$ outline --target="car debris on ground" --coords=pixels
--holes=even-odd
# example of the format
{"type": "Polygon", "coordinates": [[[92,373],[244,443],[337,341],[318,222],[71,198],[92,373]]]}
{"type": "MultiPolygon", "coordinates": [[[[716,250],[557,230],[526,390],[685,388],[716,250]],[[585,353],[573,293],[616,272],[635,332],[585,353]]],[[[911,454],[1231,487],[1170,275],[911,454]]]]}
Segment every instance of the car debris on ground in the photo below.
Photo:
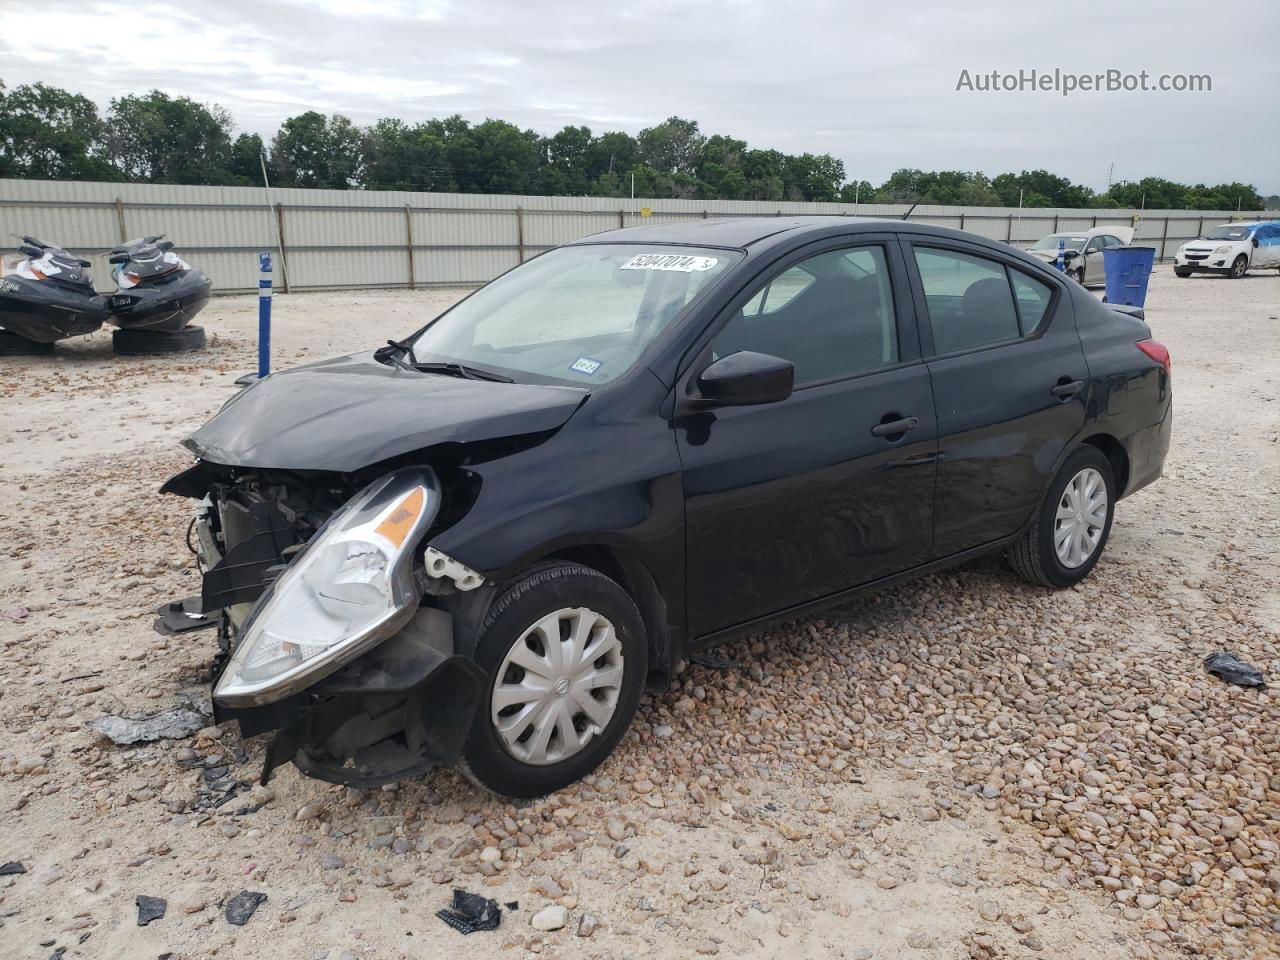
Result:
{"type": "Polygon", "coordinates": [[[260,905],[269,898],[265,893],[244,890],[227,902],[225,909],[225,917],[228,922],[234,925],[241,926],[245,925],[260,905]]]}
{"type": "Polygon", "coordinates": [[[436,916],[452,928],[465,935],[481,931],[495,930],[501,922],[502,912],[496,901],[471,893],[456,887],[453,892],[452,907],[437,911],[436,916]]]}
{"type": "Polygon", "coordinates": [[[139,719],[108,715],[90,721],[89,726],[119,745],[129,745],[142,742],[150,742],[162,739],[183,739],[191,736],[207,725],[206,717],[187,708],[176,707],[139,719]]]}
{"type": "Polygon", "coordinates": [[[146,926],[152,922],[164,918],[167,907],[167,901],[163,898],[145,895],[136,896],[137,916],[137,926],[146,926]]]}
{"type": "Polygon", "coordinates": [[[1206,658],[1204,662],[1206,671],[1222,680],[1245,688],[1266,689],[1267,685],[1263,674],[1259,669],[1228,651],[1219,651],[1206,658]]]}

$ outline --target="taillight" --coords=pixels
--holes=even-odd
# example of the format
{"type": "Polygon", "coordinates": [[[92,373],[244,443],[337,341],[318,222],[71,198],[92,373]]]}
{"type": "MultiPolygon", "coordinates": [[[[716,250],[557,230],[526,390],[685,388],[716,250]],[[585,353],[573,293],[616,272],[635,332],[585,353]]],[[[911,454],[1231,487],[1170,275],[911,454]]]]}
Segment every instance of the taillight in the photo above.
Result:
{"type": "Polygon", "coordinates": [[[1139,350],[1163,367],[1167,375],[1171,375],[1171,356],[1168,348],[1158,341],[1153,339],[1147,339],[1135,343],[1139,350]]]}

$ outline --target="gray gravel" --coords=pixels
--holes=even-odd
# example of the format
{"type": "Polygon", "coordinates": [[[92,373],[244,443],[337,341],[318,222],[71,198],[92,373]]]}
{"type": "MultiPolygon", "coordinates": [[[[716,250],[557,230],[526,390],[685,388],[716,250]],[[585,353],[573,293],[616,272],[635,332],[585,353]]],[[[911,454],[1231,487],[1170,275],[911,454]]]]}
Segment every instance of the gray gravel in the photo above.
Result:
{"type": "MultiPolygon", "coordinates": [[[[0,935],[25,956],[50,937],[86,955],[427,957],[443,953],[582,956],[1109,957],[1258,957],[1277,949],[1280,881],[1280,710],[1273,692],[1234,688],[1204,673],[1204,656],[1229,648],[1280,683],[1280,320],[1280,277],[1175,280],[1163,267],[1152,280],[1151,325],[1174,354],[1175,443],[1163,481],[1121,504],[1106,557],[1080,588],[1055,594],[1021,583],[998,561],[930,577],[734,644],[685,669],[670,693],[649,698],[617,754],[589,780],[550,799],[514,806],[480,794],[452,773],[371,793],[332,787],[283,771],[268,790],[251,788],[263,745],[211,727],[184,741],[113,747],[86,726],[95,716],[155,714],[207,679],[208,633],[161,639],[150,631],[151,610],[197,584],[180,539],[188,506],[153,492],[185,459],[175,441],[218,407],[231,377],[252,367],[252,300],[216,301],[206,326],[219,337],[202,358],[112,359],[100,334],[50,360],[0,361],[0,392],[11,414],[0,426],[0,654],[0,808],[7,817],[0,860],[22,860],[28,872],[0,878],[0,935]],[[457,885],[518,906],[495,933],[462,938],[433,918],[457,885]],[[216,908],[246,888],[269,895],[246,927],[230,927],[216,908]],[[137,928],[135,896],[161,892],[176,906],[161,922],[137,928]]],[[[339,352],[411,329],[452,293],[280,297],[278,346],[287,364],[339,352]]]]}

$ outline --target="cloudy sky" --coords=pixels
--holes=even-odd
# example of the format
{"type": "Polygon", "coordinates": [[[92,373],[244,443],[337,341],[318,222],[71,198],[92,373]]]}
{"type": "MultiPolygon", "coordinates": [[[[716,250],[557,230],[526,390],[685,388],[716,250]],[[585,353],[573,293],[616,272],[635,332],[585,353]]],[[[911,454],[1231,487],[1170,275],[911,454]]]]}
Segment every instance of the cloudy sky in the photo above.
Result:
{"type": "Polygon", "coordinates": [[[618,3],[571,0],[276,0],[185,0],[133,5],[79,0],[52,19],[14,1],[0,5],[0,77],[8,86],[39,80],[84,93],[105,106],[113,96],[155,88],[227,106],[241,128],[270,135],[281,119],[307,109],[345,113],[361,124],[386,115],[411,121],[458,113],[476,121],[492,115],[547,133],[569,123],[634,132],[674,114],[699,120],[704,133],[728,133],[761,147],[831,153],[844,160],[848,177],[880,182],[897,167],[999,171],[1044,167],[1101,190],[1113,163],[1117,180],[1153,175],[1188,182],[1250,181],[1265,194],[1280,192],[1280,137],[1276,93],[1280,88],[1280,5],[1269,0],[1218,0],[1209,7],[1088,1],[982,3],[737,0],[618,3]],[[1081,75],[1108,71],[1211,75],[1212,92],[958,92],[961,75],[1056,69],[1081,75]]]}

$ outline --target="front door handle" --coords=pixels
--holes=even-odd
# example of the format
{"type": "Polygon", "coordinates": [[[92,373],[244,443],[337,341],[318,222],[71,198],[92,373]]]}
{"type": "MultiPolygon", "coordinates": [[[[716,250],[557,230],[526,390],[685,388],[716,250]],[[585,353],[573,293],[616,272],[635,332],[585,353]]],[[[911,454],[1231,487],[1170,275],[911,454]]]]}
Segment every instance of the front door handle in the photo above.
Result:
{"type": "Polygon", "coordinates": [[[889,437],[906,433],[918,426],[918,417],[907,417],[891,421],[879,423],[871,429],[872,435],[878,437],[889,437]]]}
{"type": "Polygon", "coordinates": [[[1079,393],[1085,386],[1084,381],[1080,380],[1066,381],[1064,377],[1063,380],[1051,388],[1051,393],[1060,400],[1067,400],[1079,393]]]}

